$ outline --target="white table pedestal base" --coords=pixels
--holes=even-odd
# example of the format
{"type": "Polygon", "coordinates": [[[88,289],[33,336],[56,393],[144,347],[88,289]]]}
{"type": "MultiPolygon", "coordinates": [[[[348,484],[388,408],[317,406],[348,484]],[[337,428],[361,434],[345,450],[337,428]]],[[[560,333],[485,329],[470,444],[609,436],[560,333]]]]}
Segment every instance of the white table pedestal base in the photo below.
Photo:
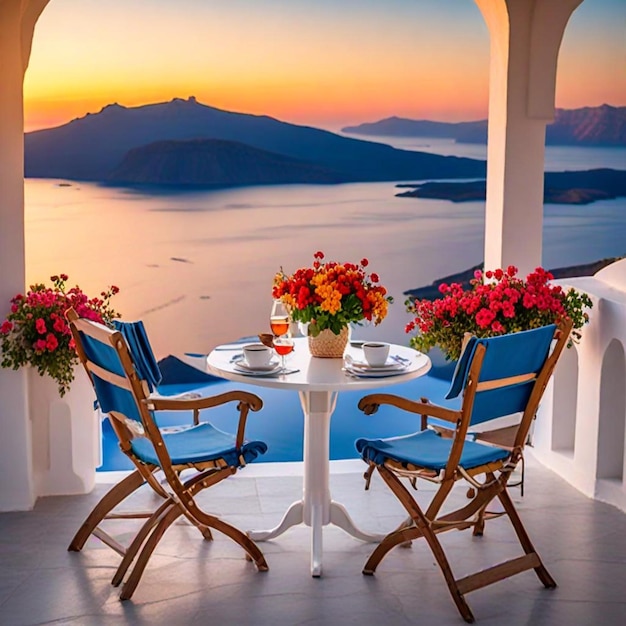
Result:
{"type": "Polygon", "coordinates": [[[303,495],[302,499],[293,503],[288,509],[280,522],[275,528],[265,531],[248,531],[250,538],[256,541],[270,540],[280,535],[293,526],[303,523],[311,528],[311,575],[318,578],[322,572],[322,557],[323,551],[322,530],[325,525],[334,524],[355,538],[368,542],[380,542],[384,535],[366,533],[357,528],[343,505],[331,500],[329,481],[329,443],[330,421],[336,402],[337,392],[317,391],[299,391],[304,417],[304,464],[303,495]]]}

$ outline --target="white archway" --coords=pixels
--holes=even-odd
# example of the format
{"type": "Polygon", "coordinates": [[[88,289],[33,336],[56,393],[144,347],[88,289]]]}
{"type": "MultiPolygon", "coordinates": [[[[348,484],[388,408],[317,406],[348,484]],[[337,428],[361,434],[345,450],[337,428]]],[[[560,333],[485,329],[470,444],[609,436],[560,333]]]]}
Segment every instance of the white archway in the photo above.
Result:
{"type": "Polygon", "coordinates": [[[617,339],[613,339],[608,346],[604,355],[601,372],[598,435],[597,466],[597,478],[613,480],[619,482],[624,481],[626,434],[626,360],[623,346],[617,339]]]}
{"type": "MultiPolygon", "coordinates": [[[[485,252],[485,263],[491,267],[516,264],[523,274],[541,262],[544,152],[545,127],[553,118],[557,56],[564,30],[573,11],[584,0],[475,0],[487,23],[491,40],[488,165],[485,252]]],[[[24,241],[23,120],[23,79],[28,63],[35,23],[50,0],[0,0],[0,188],[2,195],[0,206],[0,302],[8,302],[14,294],[24,289],[25,277],[24,241]]],[[[0,510],[31,509],[37,496],[33,484],[31,447],[25,372],[0,369],[0,474],[2,482],[0,493],[0,510]]]]}

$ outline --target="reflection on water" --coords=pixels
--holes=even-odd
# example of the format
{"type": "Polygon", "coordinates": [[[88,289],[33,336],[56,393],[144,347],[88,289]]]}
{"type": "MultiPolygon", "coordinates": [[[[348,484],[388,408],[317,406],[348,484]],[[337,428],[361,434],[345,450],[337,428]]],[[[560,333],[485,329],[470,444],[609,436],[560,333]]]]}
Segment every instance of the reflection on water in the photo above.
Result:
{"type": "MultiPolygon", "coordinates": [[[[366,256],[396,301],[380,328],[355,329],[355,336],[375,337],[405,343],[404,327],[409,318],[404,311],[402,292],[479,263],[483,256],[484,202],[458,204],[434,200],[396,198],[394,183],[374,183],[325,186],[303,185],[265,186],[209,191],[155,193],[82,183],[59,187],[59,180],[26,180],[27,281],[45,281],[52,273],[69,273],[71,284],[78,283],[91,295],[99,293],[106,285],[117,284],[122,290],[113,302],[126,319],[143,318],[159,358],[171,353],[207,351],[218,343],[268,330],[272,278],[281,265],[287,272],[311,263],[314,251],[323,250],[330,259],[356,262],[366,256]]],[[[549,205],[546,209],[543,264],[550,267],[581,263],[626,253],[626,200],[622,199],[578,207],[549,205]]]]}

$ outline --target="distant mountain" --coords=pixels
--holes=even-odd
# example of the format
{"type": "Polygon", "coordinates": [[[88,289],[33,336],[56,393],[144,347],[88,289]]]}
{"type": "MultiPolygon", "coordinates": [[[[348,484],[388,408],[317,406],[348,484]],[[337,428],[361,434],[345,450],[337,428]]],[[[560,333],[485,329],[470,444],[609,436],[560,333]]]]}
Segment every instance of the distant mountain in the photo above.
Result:
{"type": "MultiPolygon", "coordinates": [[[[544,174],[544,202],[559,204],[588,204],[598,200],[610,199],[626,196],[626,171],[600,168],[592,170],[559,172],[549,172],[544,174]]],[[[454,202],[479,201],[486,200],[486,180],[481,180],[464,182],[429,182],[412,185],[407,184],[397,185],[401,187],[415,187],[410,191],[395,194],[400,197],[413,197],[448,200],[454,202]]]]}
{"type": "Polygon", "coordinates": [[[367,136],[413,137],[454,139],[458,142],[474,143],[476,138],[480,138],[478,142],[482,141],[486,142],[487,132],[487,120],[468,122],[451,123],[423,120],[415,120],[393,116],[376,122],[364,123],[357,126],[350,126],[342,128],[342,132],[367,136]]]}
{"type": "Polygon", "coordinates": [[[216,139],[239,142],[255,148],[312,164],[343,181],[385,181],[434,178],[465,178],[485,175],[486,165],[484,161],[400,150],[378,143],[348,138],[323,130],[290,124],[268,117],[229,112],[201,104],[192,97],[187,100],[175,99],[169,102],[128,108],[115,104],[104,107],[99,113],[86,115],[59,127],[31,132],[25,135],[25,173],[27,177],[66,178],[84,180],[107,180],[119,168],[128,151],[159,141],[199,139],[216,139]]]}
{"type": "Polygon", "coordinates": [[[319,166],[274,153],[257,149],[238,142],[210,139],[195,139],[184,141],[159,141],[130,150],[109,177],[110,181],[119,183],[185,185],[238,185],[304,183],[338,183],[344,181],[337,173],[319,166]]]}
{"type": "MultiPolygon", "coordinates": [[[[605,104],[598,107],[587,107],[573,110],[557,109],[555,113],[555,121],[546,127],[546,143],[550,145],[615,146],[626,146],[626,107],[615,107],[605,104]]],[[[342,132],[367,136],[392,136],[446,138],[453,139],[458,143],[487,143],[487,120],[456,123],[449,123],[391,117],[375,122],[342,128],[342,132]]]]}

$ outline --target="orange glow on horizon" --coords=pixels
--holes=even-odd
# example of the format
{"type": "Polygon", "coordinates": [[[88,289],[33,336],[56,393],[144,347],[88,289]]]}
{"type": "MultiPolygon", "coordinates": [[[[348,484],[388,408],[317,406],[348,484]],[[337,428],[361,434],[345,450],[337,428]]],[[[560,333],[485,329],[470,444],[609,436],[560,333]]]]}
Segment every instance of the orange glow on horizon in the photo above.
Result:
{"type": "MultiPolygon", "coordinates": [[[[45,9],[37,26],[29,68],[25,80],[25,127],[27,131],[61,125],[114,102],[131,107],[194,96],[203,104],[231,111],[269,116],[294,123],[335,129],[392,116],[453,122],[487,118],[489,58],[489,37],[478,8],[469,0],[449,0],[459,17],[454,22],[435,0],[413,3],[390,0],[386,11],[379,4],[364,3],[354,12],[351,2],[329,6],[304,0],[293,0],[287,4],[272,0],[246,3],[245,9],[239,2],[198,4],[190,0],[170,4],[148,0],[137,5],[120,0],[79,5],[66,0],[55,0],[45,9]]],[[[564,109],[608,103],[617,106],[626,104],[626,80],[616,80],[615,69],[626,57],[626,47],[615,26],[610,32],[579,27],[586,13],[597,19],[597,8],[612,0],[588,0],[576,11],[564,39],[559,62],[556,105],[564,109]]]]}

